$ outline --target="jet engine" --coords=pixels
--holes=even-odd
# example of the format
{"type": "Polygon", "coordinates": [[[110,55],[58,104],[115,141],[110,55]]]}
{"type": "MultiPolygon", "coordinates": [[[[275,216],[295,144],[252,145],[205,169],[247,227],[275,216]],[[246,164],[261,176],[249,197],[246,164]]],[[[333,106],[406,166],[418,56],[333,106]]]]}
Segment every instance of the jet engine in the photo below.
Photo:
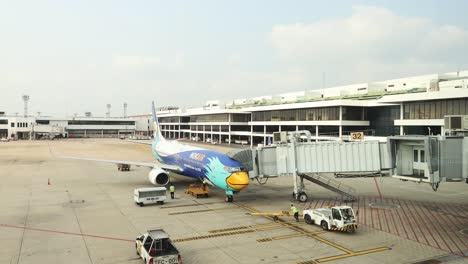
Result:
{"type": "Polygon", "coordinates": [[[149,176],[149,181],[154,185],[166,185],[169,181],[169,173],[159,168],[153,168],[149,173],[148,178],[149,176]]]}

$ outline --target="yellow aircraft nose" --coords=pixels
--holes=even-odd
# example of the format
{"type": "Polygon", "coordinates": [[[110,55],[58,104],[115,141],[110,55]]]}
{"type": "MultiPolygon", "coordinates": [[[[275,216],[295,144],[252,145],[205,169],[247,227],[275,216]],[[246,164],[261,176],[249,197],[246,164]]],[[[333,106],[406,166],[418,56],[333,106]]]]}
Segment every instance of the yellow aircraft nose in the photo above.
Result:
{"type": "Polygon", "coordinates": [[[241,190],[247,187],[249,183],[249,177],[247,172],[234,172],[236,173],[232,173],[226,180],[228,185],[232,188],[236,190],[241,190]]]}

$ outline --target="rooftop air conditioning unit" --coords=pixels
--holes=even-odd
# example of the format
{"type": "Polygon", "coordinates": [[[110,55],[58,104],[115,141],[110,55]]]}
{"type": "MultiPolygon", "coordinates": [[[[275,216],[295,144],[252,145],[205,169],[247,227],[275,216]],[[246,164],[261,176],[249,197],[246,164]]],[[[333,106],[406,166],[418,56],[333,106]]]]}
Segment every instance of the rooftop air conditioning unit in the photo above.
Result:
{"type": "Polygon", "coordinates": [[[434,79],[432,80],[431,80],[429,84],[429,89],[427,89],[431,92],[436,91],[440,91],[439,82],[439,80],[438,79],[434,79]]]}
{"type": "Polygon", "coordinates": [[[444,126],[446,130],[468,130],[468,115],[450,115],[444,117],[444,126]]]}
{"type": "Polygon", "coordinates": [[[273,142],[274,144],[279,143],[287,143],[287,132],[274,132],[273,135],[273,142]]]}

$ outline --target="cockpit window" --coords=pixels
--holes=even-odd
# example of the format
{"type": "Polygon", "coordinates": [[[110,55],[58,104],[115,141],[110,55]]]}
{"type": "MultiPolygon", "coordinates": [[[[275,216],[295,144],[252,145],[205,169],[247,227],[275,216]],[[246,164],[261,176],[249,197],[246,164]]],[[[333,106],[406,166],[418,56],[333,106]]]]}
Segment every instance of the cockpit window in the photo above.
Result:
{"type": "Polygon", "coordinates": [[[239,172],[243,170],[242,169],[241,167],[224,167],[224,170],[229,173],[239,172]]]}

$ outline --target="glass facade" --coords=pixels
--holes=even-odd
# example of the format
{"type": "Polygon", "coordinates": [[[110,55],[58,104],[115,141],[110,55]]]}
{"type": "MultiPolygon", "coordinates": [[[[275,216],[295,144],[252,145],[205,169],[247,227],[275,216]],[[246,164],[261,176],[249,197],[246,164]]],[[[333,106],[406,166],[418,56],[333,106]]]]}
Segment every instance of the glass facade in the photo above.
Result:
{"type": "Polygon", "coordinates": [[[36,120],[36,123],[39,124],[46,125],[50,124],[50,120],[36,120]]]}
{"type": "Polygon", "coordinates": [[[172,117],[158,117],[159,124],[160,123],[178,123],[179,121],[179,117],[175,117],[176,116],[172,117]]]}
{"type": "Polygon", "coordinates": [[[250,122],[251,116],[250,114],[230,114],[232,115],[231,118],[231,122],[250,122]]]}
{"type": "Polygon", "coordinates": [[[299,128],[298,126],[299,130],[307,130],[312,133],[315,133],[316,127],[314,126],[299,126],[299,128]]]}
{"type": "Polygon", "coordinates": [[[367,120],[367,109],[362,107],[342,107],[342,110],[343,120],[347,120],[358,121],[367,120]]]}
{"type": "Polygon", "coordinates": [[[382,107],[372,107],[368,109],[368,116],[370,124],[370,129],[374,130],[374,136],[386,136],[399,135],[399,127],[394,126],[394,120],[400,119],[400,106],[386,106],[382,107]]]}
{"type": "Polygon", "coordinates": [[[407,126],[403,128],[403,133],[406,135],[440,135],[441,133],[441,127],[439,126],[407,126]]]}
{"type": "Polygon", "coordinates": [[[251,127],[249,126],[244,126],[232,125],[231,128],[232,131],[238,131],[249,132],[251,131],[251,127]]]}
{"type": "Polygon", "coordinates": [[[4,119],[2,119],[1,121],[0,119],[0,124],[8,124],[8,120],[4,119]]]}
{"type": "Polygon", "coordinates": [[[404,103],[404,119],[442,119],[446,115],[464,115],[468,114],[468,99],[465,98],[461,99],[440,100],[428,101],[420,101],[416,102],[404,103]]]}
{"type": "Polygon", "coordinates": [[[190,122],[228,122],[228,114],[214,114],[210,115],[202,115],[190,116],[190,122]]]}
{"type": "Polygon", "coordinates": [[[68,120],[68,125],[135,125],[135,121],[111,121],[93,120],[70,120],[69,122],[68,120]]]}
{"type": "Polygon", "coordinates": [[[255,121],[305,121],[328,120],[339,120],[339,107],[324,107],[322,108],[296,109],[292,110],[282,110],[268,111],[252,112],[252,120],[255,121]]]}
{"type": "Polygon", "coordinates": [[[264,126],[253,126],[253,132],[256,133],[263,133],[264,131],[264,126]]]}

